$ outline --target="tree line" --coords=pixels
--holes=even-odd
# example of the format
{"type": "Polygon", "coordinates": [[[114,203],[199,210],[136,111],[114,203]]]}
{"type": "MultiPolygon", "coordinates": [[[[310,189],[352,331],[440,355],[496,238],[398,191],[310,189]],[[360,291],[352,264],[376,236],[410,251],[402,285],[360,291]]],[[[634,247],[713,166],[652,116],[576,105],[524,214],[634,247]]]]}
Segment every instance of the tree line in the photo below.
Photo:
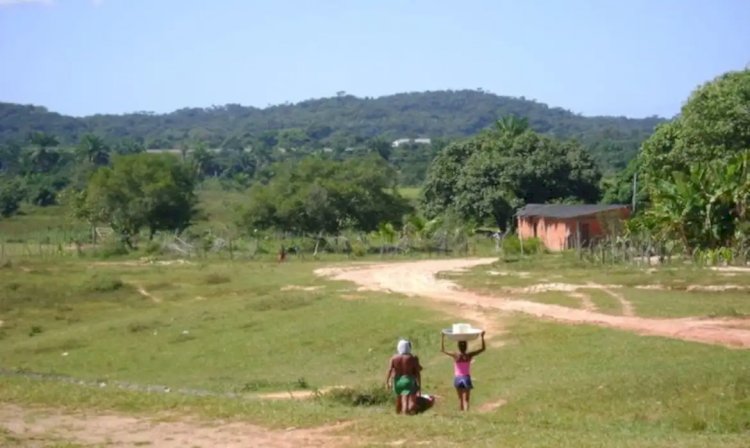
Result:
{"type": "Polygon", "coordinates": [[[480,90],[461,90],[407,93],[374,98],[360,98],[344,94],[333,97],[267,107],[263,109],[232,104],[207,108],[185,108],[166,114],[156,114],[145,112],[117,115],[97,115],[79,118],[71,117],[48,111],[42,107],[0,103],[0,143],[22,142],[30,132],[39,131],[56,136],[63,145],[74,145],[85,134],[90,133],[116,140],[129,139],[148,149],[181,148],[201,142],[210,148],[236,149],[255,148],[264,151],[282,150],[309,153],[328,148],[336,152],[354,148],[374,138],[383,138],[390,142],[396,139],[423,137],[449,140],[471,136],[493,125],[496,120],[509,115],[527,118],[531,130],[556,138],[577,140],[586,147],[606,172],[622,168],[634,157],[640,144],[663,119],[655,117],[636,119],[621,117],[585,117],[566,110],[523,98],[503,97],[480,90]]]}
{"type": "Polygon", "coordinates": [[[417,207],[398,195],[399,169],[392,159],[403,156],[383,138],[369,140],[362,151],[349,153],[323,152],[276,157],[273,152],[237,150],[212,151],[201,142],[182,154],[150,154],[128,140],[113,146],[93,134],[85,134],[70,151],[51,151],[59,142],[48,134],[33,133],[24,147],[5,147],[1,155],[0,214],[11,215],[21,199],[43,206],[62,198],[82,221],[111,226],[128,246],[142,230],[150,237],[160,230],[181,231],[189,227],[197,214],[195,187],[208,176],[223,179],[229,186],[246,192],[246,205],[235,214],[238,225],[247,234],[267,229],[315,235],[336,234],[346,230],[417,232],[431,223],[445,220],[502,228],[512,227],[515,210],[527,203],[631,202],[636,184],[636,215],[629,225],[630,233],[647,233],[654,244],[671,244],[686,252],[750,246],[750,70],[728,73],[695,89],[675,120],[661,124],[642,145],[636,158],[614,177],[603,181],[602,172],[585,145],[578,140],[557,138],[535,131],[527,117],[505,116],[474,136],[443,143],[429,164],[417,207]]]}

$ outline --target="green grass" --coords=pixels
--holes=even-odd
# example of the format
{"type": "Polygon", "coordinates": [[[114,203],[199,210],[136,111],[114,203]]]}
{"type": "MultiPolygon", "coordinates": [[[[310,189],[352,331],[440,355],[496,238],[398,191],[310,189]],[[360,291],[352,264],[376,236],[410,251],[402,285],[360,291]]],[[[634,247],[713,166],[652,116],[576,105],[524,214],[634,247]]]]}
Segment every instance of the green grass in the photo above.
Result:
{"type": "MultiPolygon", "coordinates": [[[[390,294],[355,292],[353,285],[316,278],[312,271],[326,263],[296,260],[285,263],[211,261],[170,265],[128,265],[79,259],[24,261],[0,268],[0,368],[59,374],[108,384],[105,388],[7,376],[0,381],[0,401],[86,409],[110,409],[153,416],[162,412],[247,420],[278,428],[311,426],[343,420],[355,422],[346,431],[366,438],[370,443],[429,440],[435,446],[599,447],[746,446],[750,435],[750,365],[747,352],[634,334],[591,326],[567,326],[516,315],[504,317],[503,347],[491,347],[474,363],[473,411],[466,415],[457,412],[450,360],[439,353],[439,331],[455,318],[426,308],[421,300],[390,294]],[[390,405],[350,406],[348,397],[290,401],[260,400],[257,393],[345,385],[364,395],[383,384],[387,360],[400,336],[411,338],[424,366],[424,391],[439,396],[437,406],[422,416],[396,419],[390,405]],[[115,381],[172,387],[173,393],[146,393],[117,389],[115,381]],[[181,395],[180,388],[239,393],[239,397],[181,395]],[[501,398],[508,404],[486,414],[477,409],[501,398]],[[281,290],[287,286],[321,286],[315,290],[281,290]],[[358,300],[344,300],[343,294],[363,297],[358,300]]],[[[507,280],[536,282],[551,273],[583,278],[576,266],[553,269],[554,257],[549,261],[494,266],[471,271],[459,278],[484,290],[499,287],[507,280]],[[485,275],[485,270],[532,271],[532,278],[485,275]]],[[[654,291],[644,292],[644,297],[631,297],[639,313],[674,315],[710,309],[696,296],[648,298],[654,291]]],[[[597,304],[619,314],[617,302],[595,290],[585,290],[597,304]]],[[[540,299],[569,306],[580,304],[563,293],[545,293],[540,299]]],[[[743,297],[720,296],[716,304],[740,306],[743,297]]],[[[591,278],[605,278],[610,272],[588,268],[591,278]]],[[[674,281],[693,273],[671,272],[674,281]]],[[[634,281],[635,273],[619,274],[634,281]]],[[[630,288],[618,290],[630,298],[630,288]]]]}
{"type": "Polygon", "coordinates": [[[741,317],[750,316],[750,293],[733,291],[716,292],[658,291],[645,290],[630,288],[626,288],[619,291],[634,305],[638,315],[648,317],[687,317],[691,316],[708,317],[741,317]]]}
{"type": "Polygon", "coordinates": [[[433,314],[405,305],[393,306],[388,298],[375,297],[367,301],[341,301],[330,291],[335,285],[316,291],[281,291],[282,286],[315,283],[311,270],[317,263],[278,264],[254,263],[123,268],[119,266],[90,268],[81,262],[61,268],[23,266],[31,272],[10,268],[0,272],[0,284],[14,286],[3,288],[0,309],[4,311],[4,343],[0,350],[5,368],[59,373],[87,379],[127,380],[141,383],[200,388],[218,391],[283,390],[296,384],[301,377],[314,387],[323,387],[379,378],[383,361],[400,335],[412,337],[417,345],[428,337],[427,323],[433,314]],[[157,303],[137,292],[140,287],[162,302],[157,303]],[[32,326],[43,330],[30,337],[32,326]],[[218,275],[229,281],[214,282],[218,275]]]}
{"type": "MultiPolygon", "coordinates": [[[[542,283],[564,283],[584,286],[581,291],[590,296],[601,312],[620,315],[622,310],[618,302],[608,294],[595,288],[584,288],[587,283],[618,286],[612,290],[622,295],[635,306],[638,316],[650,317],[728,316],[733,317],[750,316],[750,292],[733,290],[719,292],[692,290],[688,291],[688,286],[724,285],[729,284],[750,288],[750,274],[741,274],[729,277],[723,273],[708,269],[688,266],[669,266],[651,269],[628,266],[598,266],[582,263],[565,253],[526,258],[520,261],[505,262],[500,261],[491,265],[481,266],[466,272],[444,274],[449,278],[468,288],[490,295],[508,295],[522,297],[518,294],[503,292],[504,287],[509,289],[536,285],[542,283]],[[642,289],[656,285],[664,289],[642,289]]],[[[545,292],[536,294],[525,294],[523,298],[544,303],[552,303],[580,309],[580,302],[563,292],[545,292]]]]}
{"type": "Polygon", "coordinates": [[[0,218],[0,258],[23,256],[58,256],[62,253],[71,252],[65,248],[76,240],[83,240],[88,234],[88,227],[72,218],[65,207],[61,206],[39,207],[26,204],[21,208],[20,213],[9,218],[0,218]]]}
{"type": "MultiPolygon", "coordinates": [[[[615,315],[622,315],[622,307],[619,301],[610,295],[599,289],[586,288],[579,291],[589,296],[599,312],[615,315]]],[[[626,294],[621,288],[616,291],[621,294],[626,294]]],[[[641,312],[640,309],[636,309],[636,312],[641,312]]],[[[629,293],[626,298],[630,298],[629,293]]]]}
{"type": "Polygon", "coordinates": [[[0,400],[27,403],[64,403],[68,406],[88,408],[111,408],[127,412],[150,413],[169,410],[201,415],[213,418],[247,418],[277,427],[315,425],[343,418],[354,420],[353,432],[374,441],[405,439],[412,441],[431,440],[435,445],[528,446],[594,447],[599,446],[715,446],[744,447],[750,432],[750,369],[744,352],[657,338],[650,338],[593,327],[565,326],[519,318],[510,326],[506,344],[502,349],[491,349],[477,359],[474,368],[476,388],[472,395],[474,409],[499,398],[507,400],[507,404],[493,412],[462,415],[455,410],[455,398],[450,386],[450,360],[421,353],[427,358],[425,376],[433,377],[428,391],[442,396],[436,408],[423,416],[399,420],[395,429],[390,407],[368,408],[351,408],[326,401],[280,402],[189,397],[165,394],[144,394],[108,389],[94,389],[70,385],[13,379],[0,384],[0,400]]]}

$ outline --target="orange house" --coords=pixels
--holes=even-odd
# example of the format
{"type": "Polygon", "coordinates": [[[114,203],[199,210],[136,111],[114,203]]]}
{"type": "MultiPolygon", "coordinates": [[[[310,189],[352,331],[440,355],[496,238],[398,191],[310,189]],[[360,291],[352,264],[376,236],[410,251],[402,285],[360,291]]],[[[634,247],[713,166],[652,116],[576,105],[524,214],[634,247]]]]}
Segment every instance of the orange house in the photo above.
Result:
{"type": "Polygon", "coordinates": [[[606,235],[617,231],[621,226],[623,221],[630,216],[630,208],[625,205],[599,205],[591,204],[575,205],[553,204],[527,204],[515,214],[518,220],[518,236],[523,239],[535,237],[539,238],[548,250],[559,251],[580,246],[586,246],[606,235]]]}

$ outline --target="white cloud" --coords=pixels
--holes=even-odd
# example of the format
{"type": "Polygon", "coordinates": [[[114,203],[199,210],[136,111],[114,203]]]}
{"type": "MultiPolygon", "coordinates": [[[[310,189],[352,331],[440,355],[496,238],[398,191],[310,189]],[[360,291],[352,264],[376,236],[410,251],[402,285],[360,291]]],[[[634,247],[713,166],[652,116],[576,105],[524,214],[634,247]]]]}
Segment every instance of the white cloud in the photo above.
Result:
{"type": "Polygon", "coordinates": [[[24,4],[38,4],[49,5],[54,3],[54,0],[0,0],[0,7],[17,5],[24,4]]]}

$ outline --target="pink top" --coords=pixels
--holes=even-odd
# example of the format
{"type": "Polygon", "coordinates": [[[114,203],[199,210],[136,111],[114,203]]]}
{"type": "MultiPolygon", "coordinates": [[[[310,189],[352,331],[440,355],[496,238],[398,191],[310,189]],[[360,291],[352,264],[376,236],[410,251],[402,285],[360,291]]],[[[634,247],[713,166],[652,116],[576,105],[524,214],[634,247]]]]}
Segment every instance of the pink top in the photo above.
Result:
{"type": "Polygon", "coordinates": [[[457,360],[454,364],[454,376],[470,376],[470,369],[471,359],[467,360],[463,360],[459,361],[457,360]]]}

